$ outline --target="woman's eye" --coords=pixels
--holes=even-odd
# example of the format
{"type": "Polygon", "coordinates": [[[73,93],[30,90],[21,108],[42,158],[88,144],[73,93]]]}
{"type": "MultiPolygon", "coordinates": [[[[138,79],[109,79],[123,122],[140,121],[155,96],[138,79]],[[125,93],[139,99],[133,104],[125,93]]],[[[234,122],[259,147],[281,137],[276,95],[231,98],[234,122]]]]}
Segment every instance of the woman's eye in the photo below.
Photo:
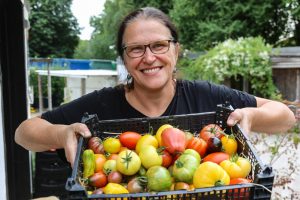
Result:
{"type": "Polygon", "coordinates": [[[152,50],[153,49],[161,49],[167,46],[165,43],[161,42],[158,42],[151,45],[152,50]]]}
{"type": "Polygon", "coordinates": [[[143,49],[144,47],[140,45],[136,46],[129,47],[128,51],[131,52],[139,52],[143,51],[143,49]]]}

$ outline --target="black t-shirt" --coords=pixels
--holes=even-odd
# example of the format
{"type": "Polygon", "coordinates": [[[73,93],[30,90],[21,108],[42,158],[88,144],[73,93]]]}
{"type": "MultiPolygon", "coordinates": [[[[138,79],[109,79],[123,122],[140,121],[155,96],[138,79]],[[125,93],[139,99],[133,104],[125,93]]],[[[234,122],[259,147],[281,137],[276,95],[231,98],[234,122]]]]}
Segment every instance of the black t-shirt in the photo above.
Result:
{"type": "MultiPolygon", "coordinates": [[[[135,109],[128,103],[125,97],[125,89],[121,86],[117,86],[102,89],[83,96],[73,101],[63,105],[54,110],[42,114],[42,118],[54,124],[71,124],[76,122],[80,122],[82,117],[86,112],[90,114],[97,114],[100,120],[115,119],[121,119],[147,117],[135,109]]],[[[252,95],[220,85],[213,84],[206,81],[196,81],[178,80],[176,86],[176,92],[173,99],[163,115],[173,115],[195,113],[215,111],[217,104],[223,104],[227,101],[235,108],[252,107],[256,107],[256,100],[252,95]]]]}

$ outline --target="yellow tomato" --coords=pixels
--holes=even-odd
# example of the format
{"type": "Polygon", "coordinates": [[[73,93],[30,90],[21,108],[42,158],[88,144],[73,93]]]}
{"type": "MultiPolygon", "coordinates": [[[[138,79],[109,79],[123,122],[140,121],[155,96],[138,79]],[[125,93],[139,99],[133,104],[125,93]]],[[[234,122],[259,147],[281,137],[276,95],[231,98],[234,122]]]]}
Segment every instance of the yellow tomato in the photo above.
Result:
{"type": "Polygon", "coordinates": [[[155,147],[156,149],[158,146],[158,142],[156,138],[153,135],[147,134],[143,135],[138,141],[136,147],[136,149],[135,149],[138,154],[140,153],[141,149],[147,145],[150,145],[155,147]]]}
{"type": "Polygon", "coordinates": [[[103,143],[104,150],[109,153],[118,153],[120,151],[121,147],[121,142],[118,140],[120,139],[109,137],[105,139],[103,143]]]}
{"type": "Polygon", "coordinates": [[[129,193],[127,189],[123,186],[119,184],[115,183],[108,183],[104,188],[103,190],[104,194],[125,194],[129,193]]]}
{"type": "Polygon", "coordinates": [[[125,150],[119,153],[116,163],[117,162],[116,166],[118,171],[125,175],[133,175],[138,172],[141,166],[141,161],[139,157],[134,151],[130,150],[125,150]]]}
{"type": "Polygon", "coordinates": [[[223,151],[228,154],[231,155],[235,154],[237,151],[237,149],[238,145],[236,140],[234,136],[232,135],[226,135],[221,138],[222,148],[223,151]]]}
{"type": "Polygon", "coordinates": [[[193,184],[195,188],[212,187],[216,186],[229,185],[230,181],[230,178],[226,171],[220,166],[217,164],[209,161],[201,164],[199,166],[196,170],[193,177],[193,184]]]}
{"type": "Polygon", "coordinates": [[[249,174],[251,170],[251,164],[249,160],[245,158],[237,156],[232,156],[229,160],[225,160],[220,163],[220,165],[229,175],[231,179],[234,178],[244,178],[249,175],[249,174]]]}
{"type": "Polygon", "coordinates": [[[166,128],[170,128],[174,126],[171,125],[169,124],[165,124],[161,126],[160,126],[158,130],[157,131],[155,136],[158,142],[159,146],[161,146],[161,135],[164,129],[165,131],[166,128]]]}

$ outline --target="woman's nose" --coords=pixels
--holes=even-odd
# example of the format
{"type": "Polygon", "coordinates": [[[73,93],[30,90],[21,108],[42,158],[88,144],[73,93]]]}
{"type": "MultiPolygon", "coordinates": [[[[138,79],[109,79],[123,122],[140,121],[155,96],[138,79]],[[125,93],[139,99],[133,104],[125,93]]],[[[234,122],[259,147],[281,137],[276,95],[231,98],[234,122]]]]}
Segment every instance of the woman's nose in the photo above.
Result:
{"type": "Polygon", "coordinates": [[[154,52],[153,54],[149,47],[148,46],[145,50],[145,54],[143,56],[143,60],[147,63],[152,63],[156,58],[154,54],[154,52]]]}

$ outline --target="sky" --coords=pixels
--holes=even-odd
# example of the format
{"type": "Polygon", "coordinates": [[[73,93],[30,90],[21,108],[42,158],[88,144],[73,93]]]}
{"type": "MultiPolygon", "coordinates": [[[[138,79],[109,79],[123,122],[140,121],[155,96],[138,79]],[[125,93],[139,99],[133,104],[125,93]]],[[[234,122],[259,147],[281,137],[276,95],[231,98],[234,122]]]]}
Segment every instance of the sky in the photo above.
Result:
{"type": "Polygon", "coordinates": [[[80,38],[83,40],[89,40],[93,31],[93,28],[89,25],[89,21],[91,16],[97,16],[103,11],[104,7],[105,0],[73,0],[71,8],[73,14],[77,19],[80,28],[82,28],[80,38]]]}

